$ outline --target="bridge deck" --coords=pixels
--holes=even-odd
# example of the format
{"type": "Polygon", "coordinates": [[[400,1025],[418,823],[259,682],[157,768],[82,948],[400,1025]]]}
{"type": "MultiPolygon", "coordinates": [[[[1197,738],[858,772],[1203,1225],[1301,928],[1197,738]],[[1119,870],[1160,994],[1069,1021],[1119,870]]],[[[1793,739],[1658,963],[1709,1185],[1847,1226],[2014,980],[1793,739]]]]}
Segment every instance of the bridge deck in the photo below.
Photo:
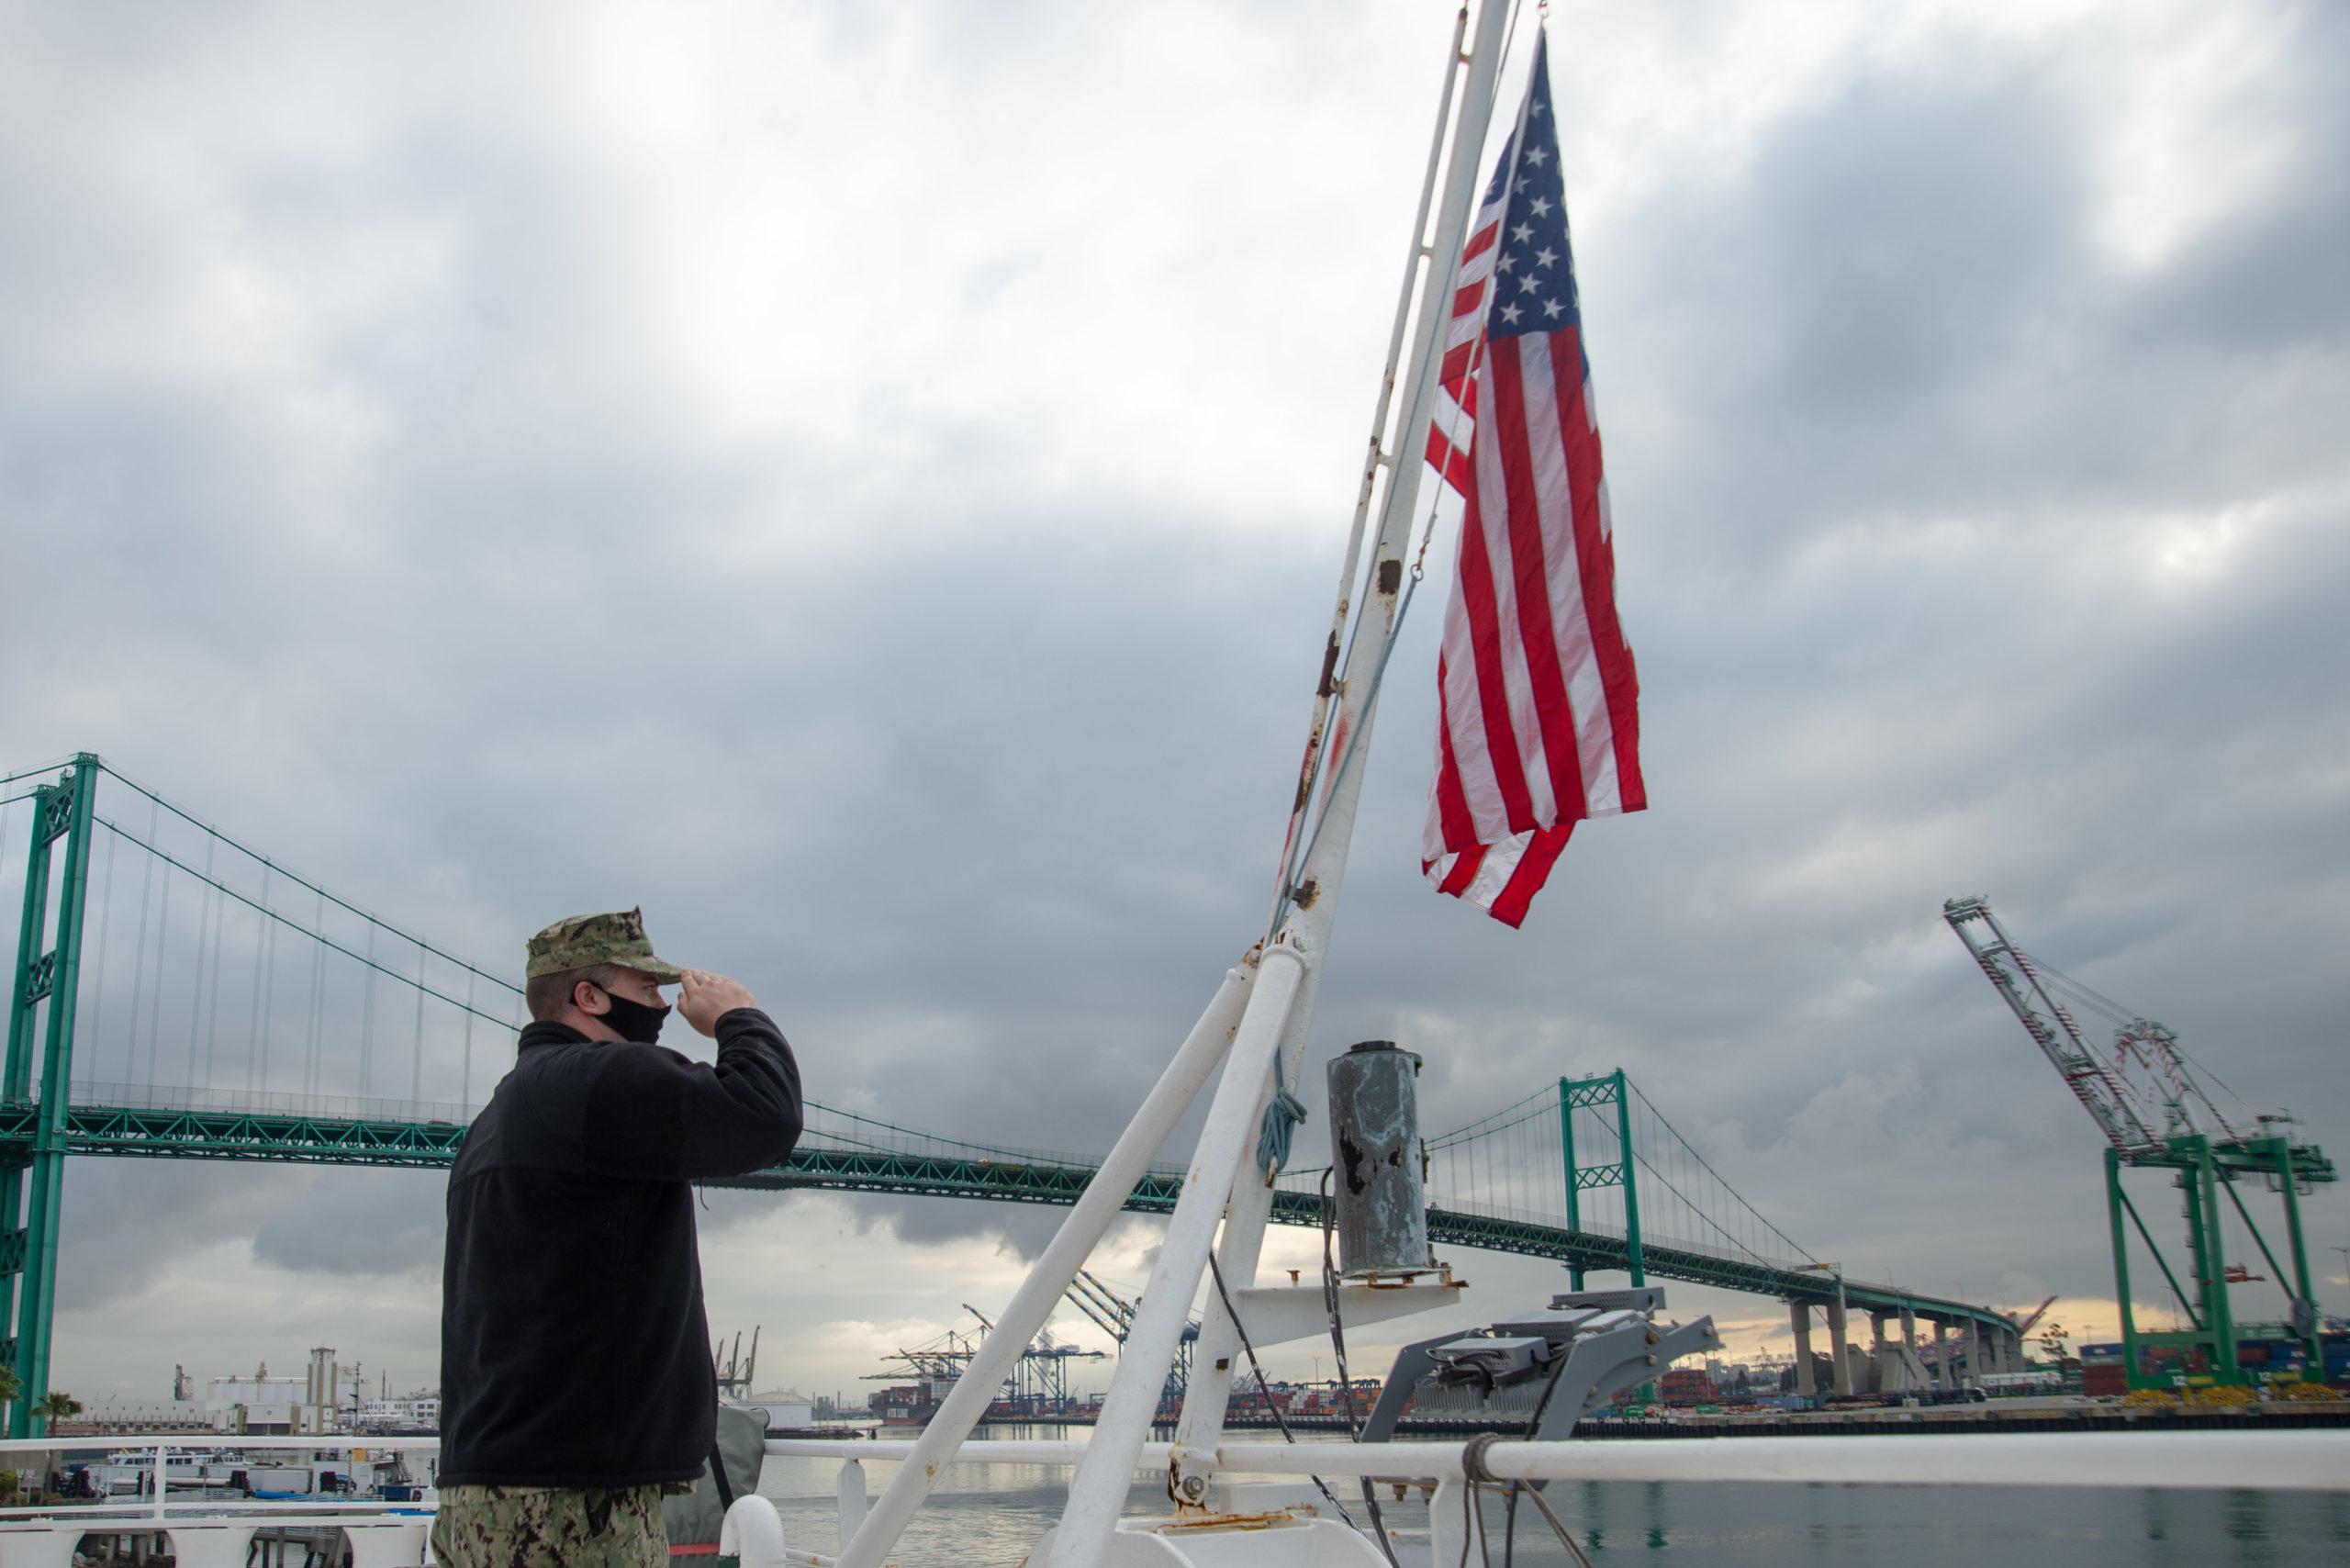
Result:
{"type": "MultiPolygon", "coordinates": [[[[288,1113],[73,1104],[66,1109],[65,1136],[68,1152],[108,1156],[424,1168],[446,1168],[465,1134],[464,1123],[319,1116],[288,1113]]],[[[1092,1166],[1033,1159],[835,1148],[805,1142],[784,1166],[710,1184],[759,1190],[822,1189],[1049,1204],[1072,1204],[1096,1173],[1092,1166]]],[[[1624,1236],[1523,1216],[1431,1206],[1430,1237],[1438,1243],[1546,1258],[1588,1270],[1626,1270],[1630,1259],[1624,1236]]],[[[1753,1260],[1646,1241],[1640,1251],[1650,1276],[1818,1304],[1833,1301],[1837,1283],[1819,1272],[1776,1268],[1753,1260]]],[[[1861,1312],[1909,1312],[1957,1325],[1971,1319],[2006,1330],[2010,1321],[1993,1308],[1848,1279],[1843,1289],[1850,1307],[1861,1312]]],[[[1169,1213],[1181,1193],[1181,1173],[1154,1170],[1136,1185],[1123,1206],[1137,1213],[1169,1213]]],[[[38,1106],[28,1101],[0,1102],[0,1151],[22,1156],[38,1125],[38,1106]]],[[[1272,1217],[1276,1223],[1319,1226],[1322,1204],[1311,1192],[1277,1193],[1272,1217]]]]}

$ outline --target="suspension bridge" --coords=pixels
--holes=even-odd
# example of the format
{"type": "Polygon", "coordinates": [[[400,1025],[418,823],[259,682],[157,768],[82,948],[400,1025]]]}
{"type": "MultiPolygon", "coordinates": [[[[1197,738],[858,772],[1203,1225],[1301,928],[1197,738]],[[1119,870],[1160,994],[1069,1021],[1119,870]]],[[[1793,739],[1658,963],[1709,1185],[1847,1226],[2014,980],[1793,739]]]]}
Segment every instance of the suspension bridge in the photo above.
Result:
{"type": "MultiPolygon", "coordinates": [[[[48,1390],[64,1162],[82,1155],[419,1168],[448,1165],[474,1111],[509,1065],[524,1014],[520,987],[304,879],[114,770],[94,755],[0,778],[0,902],[16,893],[20,909],[0,1092],[0,1364],[14,1368],[22,1394],[10,1408],[11,1435],[39,1435],[35,1401],[48,1390]]],[[[1868,1313],[1880,1349],[1893,1320],[1914,1350],[1919,1321],[1963,1336],[1969,1366],[1986,1371],[2021,1367],[2015,1321],[1996,1308],[1841,1277],[1749,1204],[1621,1071],[1547,1081],[1501,1110],[1427,1140],[1432,1240],[1562,1261],[1579,1286],[1592,1271],[1683,1281],[1774,1297],[1789,1303],[1807,1392],[1812,1312],[1826,1316],[1836,1390],[1849,1393],[1848,1312],[1868,1313]]],[[[811,1103],[803,1140],[787,1163],[722,1184],[753,1189],[822,1189],[1035,1204],[1072,1204],[1095,1173],[1091,1156],[962,1139],[811,1103]]],[[[1272,1217],[1282,1224],[1322,1224],[1321,1171],[1303,1169],[1281,1176],[1272,1217]]],[[[1154,1166],[1125,1201],[1138,1213],[1171,1212],[1184,1172],[1154,1166]]]]}

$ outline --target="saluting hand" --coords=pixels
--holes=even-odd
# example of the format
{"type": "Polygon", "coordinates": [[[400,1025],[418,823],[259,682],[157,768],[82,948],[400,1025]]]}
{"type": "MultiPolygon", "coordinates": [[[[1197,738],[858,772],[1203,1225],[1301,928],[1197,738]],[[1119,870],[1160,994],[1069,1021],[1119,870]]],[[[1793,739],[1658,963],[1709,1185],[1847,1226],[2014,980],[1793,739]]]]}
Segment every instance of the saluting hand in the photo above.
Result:
{"type": "Polygon", "coordinates": [[[688,1023],[699,1033],[713,1038],[716,1021],[726,1013],[756,1005],[752,993],[743,985],[728,978],[703,971],[683,969],[679,1010],[688,1023]]]}

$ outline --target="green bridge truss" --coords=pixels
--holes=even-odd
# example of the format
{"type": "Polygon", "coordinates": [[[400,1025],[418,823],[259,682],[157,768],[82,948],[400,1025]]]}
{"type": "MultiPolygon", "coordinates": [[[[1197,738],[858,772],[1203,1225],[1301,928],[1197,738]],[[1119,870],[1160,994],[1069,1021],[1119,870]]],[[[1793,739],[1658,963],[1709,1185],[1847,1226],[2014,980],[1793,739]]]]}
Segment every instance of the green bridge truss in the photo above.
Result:
{"type": "MultiPolygon", "coordinates": [[[[62,1111],[62,1149],[72,1154],[443,1169],[451,1163],[466,1129],[456,1123],[332,1118],[297,1114],[72,1104],[62,1111]]],[[[1062,1205],[1074,1204],[1096,1172],[1091,1166],[802,1145],[784,1165],[709,1185],[754,1190],[814,1189],[1062,1205]]],[[[1656,1277],[1821,1305],[1835,1299],[1836,1283],[1817,1271],[1780,1270],[1753,1260],[1531,1220],[1431,1207],[1430,1237],[1439,1244],[1546,1258],[1577,1270],[1631,1271],[1636,1259],[1656,1277]]],[[[1847,1279],[1844,1293],[1852,1308],[2011,1327],[2007,1318],[1986,1307],[1847,1279]]],[[[0,1160],[25,1159],[42,1121],[39,1102],[0,1101],[0,1160]]],[[[1131,1212],[1170,1213],[1181,1194],[1181,1176],[1153,1171],[1137,1183],[1123,1205],[1131,1212]]],[[[1272,1216],[1276,1223],[1318,1227],[1323,1217],[1320,1199],[1311,1192],[1277,1193],[1272,1216]]]]}

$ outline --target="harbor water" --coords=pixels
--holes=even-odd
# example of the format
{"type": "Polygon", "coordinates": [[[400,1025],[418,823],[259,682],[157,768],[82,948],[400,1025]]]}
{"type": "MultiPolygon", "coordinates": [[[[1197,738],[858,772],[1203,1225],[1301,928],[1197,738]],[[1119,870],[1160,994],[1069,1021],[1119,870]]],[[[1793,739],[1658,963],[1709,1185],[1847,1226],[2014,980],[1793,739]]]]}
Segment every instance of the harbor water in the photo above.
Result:
{"type": "MultiPolygon", "coordinates": [[[[1718,1568],[1817,1568],[1820,1563],[1900,1564],[1904,1568],[2179,1568],[2240,1564],[2268,1568],[2350,1562],[2350,1497],[2337,1494],[1754,1484],[1704,1485],[1622,1483],[1558,1484],[1547,1495],[1593,1562],[1718,1568]]],[[[1063,1467],[956,1465],[948,1468],[891,1557],[903,1564],[1015,1565],[1061,1513],[1069,1471],[1063,1467]]],[[[830,1554],[836,1540],[836,1461],[769,1457],[759,1489],[778,1506],[790,1544],[830,1554]]],[[[1515,1562],[1531,1568],[1558,1568],[1571,1562],[1530,1504],[1517,1507],[1515,1562]]],[[[1399,1505],[1384,1486],[1378,1493],[1390,1528],[1425,1532],[1428,1511],[1416,1491],[1399,1505]]],[[[1483,1504],[1486,1557],[1498,1565],[1505,1557],[1505,1518],[1497,1498],[1483,1504]]],[[[1164,1486],[1146,1477],[1129,1494],[1129,1513],[1164,1512],[1164,1486]]],[[[877,1496],[896,1466],[867,1461],[868,1492],[877,1496]]],[[[1406,1568],[1428,1562],[1424,1534],[1398,1552],[1406,1568]]],[[[1072,1429],[1005,1428],[997,1437],[1066,1437],[1072,1429]]],[[[1364,1511],[1349,1483],[1331,1484],[1358,1520],[1364,1511]]]]}

